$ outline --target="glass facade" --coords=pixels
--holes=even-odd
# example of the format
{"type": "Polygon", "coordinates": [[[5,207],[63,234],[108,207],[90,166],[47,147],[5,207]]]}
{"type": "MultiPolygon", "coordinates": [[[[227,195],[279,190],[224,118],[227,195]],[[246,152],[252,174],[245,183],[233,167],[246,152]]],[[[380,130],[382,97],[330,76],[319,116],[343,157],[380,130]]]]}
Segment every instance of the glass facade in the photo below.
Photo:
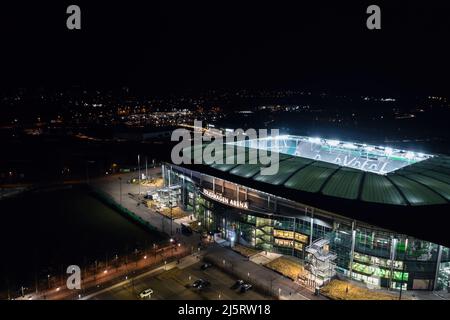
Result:
{"type": "Polygon", "coordinates": [[[450,272],[450,254],[449,249],[433,243],[394,233],[366,225],[362,222],[355,221],[268,194],[177,166],[165,165],[163,171],[166,187],[169,183],[181,185],[179,204],[192,213],[207,231],[218,233],[225,239],[250,247],[305,259],[305,249],[313,242],[320,239],[329,240],[331,251],[336,254],[336,272],[344,276],[367,283],[376,287],[409,290],[449,290],[450,272]],[[204,189],[223,196],[230,200],[244,201],[250,206],[245,209],[219,202],[204,194],[204,189]]]}

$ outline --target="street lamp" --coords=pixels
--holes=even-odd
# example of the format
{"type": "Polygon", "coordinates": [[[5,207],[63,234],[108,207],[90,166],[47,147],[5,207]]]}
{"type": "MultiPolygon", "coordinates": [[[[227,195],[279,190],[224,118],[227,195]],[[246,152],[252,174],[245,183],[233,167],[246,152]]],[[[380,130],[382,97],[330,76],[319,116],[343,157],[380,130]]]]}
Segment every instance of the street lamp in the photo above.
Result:
{"type": "Polygon", "coordinates": [[[122,177],[117,178],[119,179],[120,197],[120,203],[122,206],[122,177]]]}
{"type": "Polygon", "coordinates": [[[148,168],[147,161],[148,163],[147,159],[147,155],[145,158],[145,169],[146,173],[145,175],[147,176],[145,176],[147,183],[148,181],[148,168]]]}
{"type": "Polygon", "coordinates": [[[169,201],[170,209],[171,219],[170,217],[171,221],[171,227],[170,234],[173,235],[173,210],[172,206],[171,197],[170,190],[169,193],[169,201]]]}
{"type": "Polygon", "coordinates": [[[141,194],[141,185],[140,178],[141,180],[140,164],[140,156],[138,153],[138,177],[139,195],[141,194]]]}

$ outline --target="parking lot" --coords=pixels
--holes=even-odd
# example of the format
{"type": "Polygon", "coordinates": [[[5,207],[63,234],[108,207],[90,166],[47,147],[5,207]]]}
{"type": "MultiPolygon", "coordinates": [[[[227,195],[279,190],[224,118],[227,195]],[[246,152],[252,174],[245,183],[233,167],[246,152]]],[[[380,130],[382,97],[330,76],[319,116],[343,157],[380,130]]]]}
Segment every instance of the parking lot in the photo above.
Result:
{"type": "Polygon", "coordinates": [[[227,300],[253,300],[270,299],[262,295],[252,289],[242,294],[238,288],[234,290],[230,288],[236,283],[236,279],[218,269],[213,266],[204,270],[200,269],[203,262],[198,262],[185,268],[180,268],[176,267],[166,271],[162,270],[160,273],[139,279],[122,286],[108,290],[92,298],[102,300],[106,299],[113,300],[130,300],[137,299],[140,292],[150,288],[154,291],[150,298],[153,300],[216,300],[220,299],[227,300]],[[205,288],[201,289],[193,288],[191,285],[198,279],[207,280],[211,284],[205,288]]]}

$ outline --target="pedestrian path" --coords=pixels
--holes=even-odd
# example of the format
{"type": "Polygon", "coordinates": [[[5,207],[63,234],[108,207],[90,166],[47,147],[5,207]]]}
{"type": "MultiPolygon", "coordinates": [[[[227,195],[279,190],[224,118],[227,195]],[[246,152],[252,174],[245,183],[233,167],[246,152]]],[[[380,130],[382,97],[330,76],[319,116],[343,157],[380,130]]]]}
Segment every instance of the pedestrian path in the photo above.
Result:
{"type": "Polygon", "coordinates": [[[261,264],[264,265],[282,256],[281,254],[273,253],[265,251],[262,251],[250,257],[250,261],[251,261],[257,264],[261,264]]]}
{"type": "Polygon", "coordinates": [[[284,300],[328,300],[324,297],[314,295],[314,293],[305,287],[298,284],[263,266],[255,263],[250,260],[231,250],[217,245],[214,245],[210,247],[205,255],[205,260],[211,261],[215,265],[224,271],[237,277],[238,278],[251,283],[263,293],[272,295],[284,300]]]}
{"type": "MultiPolygon", "coordinates": [[[[130,195],[137,194],[141,191],[142,193],[153,190],[157,187],[151,186],[143,186],[139,187],[138,185],[121,182],[129,180],[133,177],[135,173],[127,173],[118,175],[103,177],[103,178],[92,181],[92,186],[99,189],[110,196],[114,201],[135,214],[154,227],[159,231],[167,234],[171,236],[176,236],[179,240],[188,245],[196,247],[199,241],[198,235],[195,234],[188,236],[181,233],[177,233],[176,230],[181,230],[181,222],[176,220],[172,221],[168,218],[158,213],[152,209],[140,204],[137,200],[130,195]]],[[[154,173],[152,170],[152,174],[157,174],[157,167],[154,173]]]]}

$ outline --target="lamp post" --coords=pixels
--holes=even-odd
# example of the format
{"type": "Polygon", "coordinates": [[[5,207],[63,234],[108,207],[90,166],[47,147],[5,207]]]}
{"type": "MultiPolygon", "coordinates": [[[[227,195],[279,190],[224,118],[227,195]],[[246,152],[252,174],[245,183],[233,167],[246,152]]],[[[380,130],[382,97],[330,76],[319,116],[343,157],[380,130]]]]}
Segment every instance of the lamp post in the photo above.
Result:
{"type": "Polygon", "coordinates": [[[147,155],[145,158],[145,164],[146,176],[147,182],[148,180],[148,166],[147,155]]]}
{"type": "Polygon", "coordinates": [[[119,179],[119,183],[120,197],[120,205],[122,205],[122,177],[117,178],[119,179]]]}
{"type": "Polygon", "coordinates": [[[141,184],[140,180],[141,178],[140,163],[140,156],[138,153],[138,178],[139,196],[141,193],[141,184]]]}
{"type": "Polygon", "coordinates": [[[170,195],[169,197],[169,203],[170,207],[171,219],[170,217],[171,221],[171,225],[170,229],[171,227],[170,234],[172,237],[173,233],[173,210],[170,195]]]}
{"type": "Polygon", "coordinates": [[[270,281],[270,290],[269,294],[272,295],[273,291],[273,281],[277,278],[271,278],[270,281]]]}

